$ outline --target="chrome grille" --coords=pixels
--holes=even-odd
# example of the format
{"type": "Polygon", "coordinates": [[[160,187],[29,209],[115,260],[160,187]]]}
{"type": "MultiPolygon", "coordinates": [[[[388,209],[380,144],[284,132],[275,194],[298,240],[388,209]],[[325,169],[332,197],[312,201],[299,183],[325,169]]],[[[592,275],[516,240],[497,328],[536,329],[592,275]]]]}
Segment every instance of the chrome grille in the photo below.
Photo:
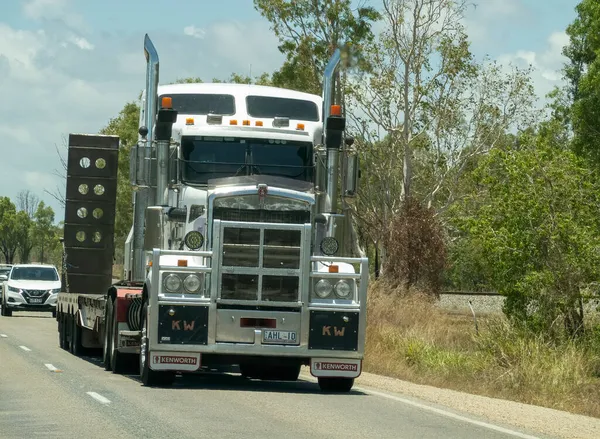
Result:
{"type": "Polygon", "coordinates": [[[259,209],[243,209],[224,207],[215,207],[214,211],[213,218],[225,221],[265,222],[269,223],[300,224],[310,223],[310,211],[304,210],[298,210],[278,211],[259,209]]]}
{"type": "Polygon", "coordinates": [[[304,226],[296,225],[276,226],[272,224],[262,224],[256,223],[245,225],[239,223],[235,224],[223,222],[221,229],[221,261],[222,271],[220,279],[220,299],[232,301],[283,302],[290,303],[299,301],[303,252],[302,246],[305,236],[304,226]]]}

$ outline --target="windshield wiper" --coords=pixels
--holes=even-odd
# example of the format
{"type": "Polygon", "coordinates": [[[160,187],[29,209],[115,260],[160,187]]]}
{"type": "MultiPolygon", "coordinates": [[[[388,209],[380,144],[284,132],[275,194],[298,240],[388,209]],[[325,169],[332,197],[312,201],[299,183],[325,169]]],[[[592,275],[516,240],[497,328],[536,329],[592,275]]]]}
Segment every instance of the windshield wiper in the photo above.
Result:
{"type": "Polygon", "coordinates": [[[243,174],[246,175],[261,175],[262,173],[257,165],[244,164],[237,170],[235,176],[239,176],[241,171],[242,171],[246,169],[250,169],[250,174],[243,174]],[[256,172],[253,171],[256,170],[256,172]]]}

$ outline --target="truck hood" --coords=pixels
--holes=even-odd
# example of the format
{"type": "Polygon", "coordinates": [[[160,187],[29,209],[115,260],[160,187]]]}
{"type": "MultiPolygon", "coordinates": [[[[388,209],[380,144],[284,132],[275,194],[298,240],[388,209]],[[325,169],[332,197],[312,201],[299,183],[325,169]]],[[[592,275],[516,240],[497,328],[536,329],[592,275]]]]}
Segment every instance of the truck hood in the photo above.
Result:
{"type": "Polygon", "coordinates": [[[265,184],[270,187],[274,187],[312,194],[314,193],[314,185],[310,182],[309,182],[283,177],[267,175],[250,175],[246,176],[227,177],[208,180],[208,187],[210,191],[219,188],[226,187],[245,186],[261,184],[265,184]]]}
{"type": "Polygon", "coordinates": [[[50,281],[28,280],[10,280],[5,283],[9,286],[15,288],[31,290],[43,290],[60,289],[61,287],[61,281],[50,281]]]}

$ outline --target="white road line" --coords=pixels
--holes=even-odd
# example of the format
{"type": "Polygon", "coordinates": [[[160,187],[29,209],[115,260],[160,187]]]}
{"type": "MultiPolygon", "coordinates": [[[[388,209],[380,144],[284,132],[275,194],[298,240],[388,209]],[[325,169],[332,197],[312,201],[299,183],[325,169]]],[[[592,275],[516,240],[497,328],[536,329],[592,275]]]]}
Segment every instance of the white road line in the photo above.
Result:
{"type": "Polygon", "coordinates": [[[50,371],[55,372],[62,372],[62,371],[51,364],[45,364],[45,365],[50,371]]]}
{"type": "Polygon", "coordinates": [[[524,439],[539,439],[538,437],[529,435],[482,421],[480,421],[456,414],[448,411],[423,404],[403,398],[388,394],[364,388],[354,387],[354,389],[359,390],[365,393],[389,399],[409,405],[444,416],[492,430],[507,434],[524,439]]]}
{"type": "Polygon", "coordinates": [[[0,334],[0,337],[2,338],[6,338],[9,337],[5,334],[0,334]]]}
{"type": "Polygon", "coordinates": [[[31,349],[25,346],[19,346],[22,350],[29,351],[31,351],[31,349]]]}
{"type": "Polygon", "coordinates": [[[104,404],[109,404],[111,401],[103,396],[95,392],[86,392],[88,395],[100,402],[104,404]]]}

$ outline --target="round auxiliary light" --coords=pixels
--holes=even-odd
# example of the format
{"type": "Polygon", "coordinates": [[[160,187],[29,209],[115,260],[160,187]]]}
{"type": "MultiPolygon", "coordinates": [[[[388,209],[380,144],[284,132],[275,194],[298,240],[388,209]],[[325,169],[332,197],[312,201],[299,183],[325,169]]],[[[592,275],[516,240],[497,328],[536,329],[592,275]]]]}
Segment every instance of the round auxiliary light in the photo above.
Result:
{"type": "Polygon", "coordinates": [[[341,280],[336,283],[335,288],[335,294],[340,298],[344,299],[348,298],[351,292],[351,287],[348,282],[344,280],[341,280]]]}
{"type": "Polygon", "coordinates": [[[187,276],[183,282],[183,287],[184,285],[185,290],[191,293],[197,293],[199,290],[201,286],[201,282],[199,277],[195,274],[191,274],[187,276]]]}
{"type": "Polygon", "coordinates": [[[180,277],[174,274],[168,274],[170,275],[166,276],[163,283],[166,290],[171,293],[177,292],[181,287],[182,282],[181,281],[180,277]]]}
{"type": "Polygon", "coordinates": [[[189,231],[185,236],[184,241],[187,247],[193,250],[197,250],[201,248],[203,244],[204,240],[202,233],[195,231],[189,231]]]}
{"type": "Polygon", "coordinates": [[[325,298],[330,295],[333,289],[332,285],[329,281],[325,279],[321,279],[316,283],[315,287],[315,291],[316,295],[320,298],[325,298]]]}
{"type": "Polygon", "coordinates": [[[322,252],[322,253],[328,256],[334,255],[338,250],[339,248],[339,244],[337,240],[333,237],[326,237],[321,241],[320,248],[322,252]]]}

